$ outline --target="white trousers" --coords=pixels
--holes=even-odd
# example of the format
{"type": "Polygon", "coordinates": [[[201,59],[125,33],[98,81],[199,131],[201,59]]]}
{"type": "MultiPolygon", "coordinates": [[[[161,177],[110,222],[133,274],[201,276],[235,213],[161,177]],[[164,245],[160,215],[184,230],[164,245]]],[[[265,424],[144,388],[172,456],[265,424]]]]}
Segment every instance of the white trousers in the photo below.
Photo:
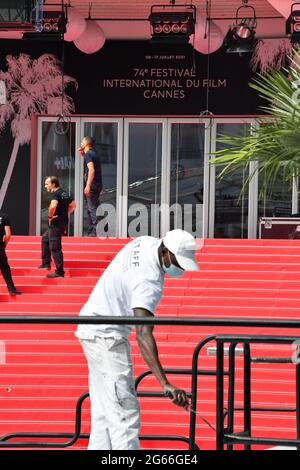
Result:
{"type": "Polygon", "coordinates": [[[89,373],[89,388],[91,408],[91,429],[88,450],[138,450],[139,446],[140,414],[139,403],[136,396],[132,371],[129,342],[124,338],[114,338],[96,337],[92,339],[80,339],[88,363],[89,373]]]}

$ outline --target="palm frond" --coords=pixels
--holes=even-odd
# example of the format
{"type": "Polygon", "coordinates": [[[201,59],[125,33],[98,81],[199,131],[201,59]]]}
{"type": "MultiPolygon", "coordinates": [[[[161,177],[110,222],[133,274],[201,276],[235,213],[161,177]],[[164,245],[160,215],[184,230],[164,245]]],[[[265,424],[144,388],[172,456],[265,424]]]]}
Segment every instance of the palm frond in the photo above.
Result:
{"type": "Polygon", "coordinates": [[[7,63],[7,71],[0,70],[0,79],[5,81],[7,94],[7,104],[0,111],[0,132],[10,122],[13,136],[18,138],[19,142],[22,144],[30,141],[30,127],[28,124],[33,113],[48,113],[50,107],[54,114],[62,113],[62,107],[65,114],[69,114],[74,112],[74,103],[72,98],[66,94],[66,90],[71,84],[77,89],[77,81],[73,78],[67,75],[62,76],[61,63],[57,57],[51,54],[44,54],[36,59],[31,58],[28,54],[21,53],[17,56],[8,55],[6,59],[7,63]]]}
{"type": "Polygon", "coordinates": [[[263,191],[271,191],[279,175],[285,181],[291,183],[294,177],[300,175],[300,55],[299,51],[294,51],[290,61],[290,66],[279,71],[275,71],[264,74],[257,74],[254,80],[250,85],[267,103],[260,109],[269,114],[269,122],[264,117],[256,120],[257,125],[252,127],[249,135],[242,136],[218,135],[217,142],[222,148],[212,154],[211,164],[223,167],[219,173],[220,178],[239,169],[243,166],[249,168],[250,162],[257,161],[256,169],[250,174],[244,186],[251,180],[256,172],[261,175],[263,191]]]}

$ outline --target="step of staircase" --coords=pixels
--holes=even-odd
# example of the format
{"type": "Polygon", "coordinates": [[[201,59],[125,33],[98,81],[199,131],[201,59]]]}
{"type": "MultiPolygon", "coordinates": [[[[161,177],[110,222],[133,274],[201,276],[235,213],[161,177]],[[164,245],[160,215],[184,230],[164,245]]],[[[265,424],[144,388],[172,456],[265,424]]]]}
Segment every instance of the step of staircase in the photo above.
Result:
{"type": "MultiPolygon", "coordinates": [[[[187,273],[181,278],[173,279],[166,276],[163,298],[156,312],[157,316],[198,317],[274,318],[299,319],[300,295],[300,244],[298,240],[218,240],[199,241],[200,250],[197,257],[202,269],[199,273],[187,273]]],[[[73,432],[76,401],[88,388],[86,363],[80,346],[74,334],[76,325],[21,324],[17,325],[0,324],[0,436],[12,432],[73,432]]],[[[36,269],[40,262],[40,237],[13,236],[7,251],[15,283],[23,292],[21,296],[10,297],[1,277],[0,282],[0,315],[32,315],[76,316],[108,264],[128,240],[108,238],[63,237],[63,245],[66,273],[64,278],[50,279],[45,278],[48,271],[36,269]]],[[[162,364],[169,368],[190,369],[193,350],[199,341],[209,335],[218,333],[249,334],[250,330],[246,328],[179,327],[165,325],[154,327],[162,364]]],[[[295,368],[293,364],[259,364],[252,364],[252,404],[257,407],[295,407],[295,368]]],[[[176,407],[165,398],[141,397],[142,434],[179,434],[188,436],[189,415],[176,407]]],[[[252,418],[253,434],[295,438],[295,413],[255,411],[252,418]]],[[[201,376],[199,382],[198,409],[211,424],[215,426],[215,376],[201,376]]],[[[202,449],[215,449],[215,434],[201,419],[197,418],[196,440],[202,449]]],[[[135,377],[147,368],[140,355],[133,331],[131,337],[132,353],[135,377]]],[[[236,404],[241,407],[243,402],[242,385],[243,357],[237,359],[236,404]]],[[[203,349],[199,365],[202,369],[215,371],[215,356],[208,356],[207,347],[215,344],[211,343],[203,349]]],[[[250,331],[256,334],[300,335],[297,329],[281,330],[268,328],[256,328],[250,331]]],[[[274,345],[256,345],[252,347],[252,356],[274,356],[274,345]]],[[[186,448],[185,444],[142,441],[143,448],[186,448]]],[[[156,380],[151,376],[142,381],[139,390],[144,391],[160,390],[156,380]]],[[[183,388],[190,389],[190,375],[168,376],[173,381],[183,388]]],[[[89,400],[85,401],[82,418],[82,432],[89,432],[89,400]]],[[[293,353],[291,345],[276,345],[276,355],[289,358],[293,353]]],[[[242,428],[242,412],[237,412],[236,426],[242,428]]],[[[86,440],[81,440],[73,448],[86,448],[86,440]]]]}

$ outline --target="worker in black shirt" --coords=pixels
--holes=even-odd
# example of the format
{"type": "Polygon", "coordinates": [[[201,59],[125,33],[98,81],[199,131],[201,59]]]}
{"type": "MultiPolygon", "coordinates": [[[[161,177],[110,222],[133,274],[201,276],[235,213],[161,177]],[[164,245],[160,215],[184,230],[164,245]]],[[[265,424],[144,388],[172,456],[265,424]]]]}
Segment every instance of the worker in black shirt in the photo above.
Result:
{"type": "Polygon", "coordinates": [[[49,226],[42,237],[42,263],[39,268],[51,269],[51,256],[56,266],[55,272],[47,275],[46,277],[51,278],[64,277],[63,258],[61,239],[67,228],[69,215],[73,212],[76,207],[75,201],[61,188],[60,189],[58,178],[54,176],[48,176],[45,180],[45,188],[51,195],[51,201],[48,210],[48,222],[49,226]]]}
{"type": "Polygon", "coordinates": [[[99,198],[102,188],[102,174],[100,158],[94,149],[94,139],[89,136],[85,136],[81,142],[81,146],[79,149],[80,154],[84,159],[84,195],[86,199],[88,214],[89,225],[88,229],[87,236],[96,236],[96,229],[98,220],[97,217],[96,212],[99,205],[99,198]]]}
{"type": "Polygon", "coordinates": [[[12,278],[11,271],[8,261],[5,249],[10,239],[11,235],[11,230],[10,223],[8,215],[0,211],[0,269],[7,286],[9,294],[14,295],[21,294],[21,291],[17,290],[15,286],[12,278]]]}

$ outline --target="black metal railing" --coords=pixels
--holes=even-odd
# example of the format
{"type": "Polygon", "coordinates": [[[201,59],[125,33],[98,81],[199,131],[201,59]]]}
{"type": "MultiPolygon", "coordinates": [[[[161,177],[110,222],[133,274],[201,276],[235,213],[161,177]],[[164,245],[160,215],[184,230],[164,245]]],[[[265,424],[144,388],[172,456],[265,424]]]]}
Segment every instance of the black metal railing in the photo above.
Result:
{"type": "MultiPolygon", "coordinates": [[[[223,450],[226,443],[227,447],[231,451],[234,444],[239,444],[244,446],[245,450],[251,450],[251,445],[283,445],[288,447],[292,446],[300,450],[300,362],[296,360],[295,365],[296,376],[295,379],[295,390],[296,404],[295,408],[278,408],[268,407],[252,408],[251,403],[251,362],[257,362],[257,358],[251,359],[251,344],[290,344],[300,341],[300,337],[261,335],[218,335],[214,338],[217,344],[217,360],[216,373],[217,377],[216,386],[216,428],[217,432],[216,445],[217,450],[223,450]],[[273,438],[252,436],[251,421],[251,413],[254,409],[257,411],[268,411],[289,412],[296,411],[296,439],[273,438]],[[234,403],[235,379],[235,364],[236,356],[234,353],[237,344],[243,344],[244,367],[243,370],[243,408],[235,408],[234,403]],[[224,344],[230,344],[229,355],[229,373],[228,396],[228,419],[227,426],[225,429],[224,416],[224,344]],[[238,409],[242,409],[244,414],[243,421],[243,430],[239,432],[234,432],[234,412],[238,409]]],[[[264,363],[268,363],[268,357],[262,359],[264,363]]],[[[276,358],[271,358],[271,363],[275,362],[276,358]]],[[[286,362],[292,363],[291,359],[286,362]]]]}
{"type": "MultiPolygon", "coordinates": [[[[194,410],[192,403],[197,403],[197,385],[192,389],[191,393],[187,393],[188,398],[191,399],[191,405],[189,411],[190,422],[189,427],[189,439],[181,435],[179,440],[189,443],[189,450],[199,450],[199,446],[196,444],[195,439],[196,432],[195,431],[196,421],[193,417],[194,414],[196,414],[196,409],[194,410]]],[[[196,383],[194,379],[195,376],[216,376],[216,371],[212,370],[198,369],[197,364],[194,364],[192,369],[178,369],[164,368],[165,374],[187,375],[191,376],[192,382],[196,383]]],[[[165,397],[164,393],[160,392],[153,392],[149,391],[145,392],[138,391],[138,396],[141,397],[165,397]]],[[[138,387],[142,380],[148,376],[154,373],[150,370],[146,370],[137,377],[135,381],[135,387],[137,391],[138,387]]],[[[151,439],[155,440],[155,436],[151,435],[151,439]]],[[[224,374],[228,376],[228,372],[224,371],[224,374]]],[[[194,354],[198,346],[198,344],[194,350],[194,354]]]]}
{"type": "MultiPolygon", "coordinates": [[[[180,436],[150,435],[139,437],[146,440],[181,440],[189,443],[189,450],[198,450],[195,440],[196,432],[198,375],[216,375],[216,401],[217,405],[216,414],[216,449],[223,449],[226,443],[230,449],[234,443],[243,444],[246,449],[250,448],[252,444],[283,444],[300,448],[300,400],[299,381],[300,373],[298,364],[296,368],[296,379],[297,397],[296,401],[297,431],[297,440],[292,440],[251,437],[251,359],[249,345],[252,341],[257,342],[261,339],[274,343],[293,342],[299,338],[295,337],[271,336],[219,335],[212,335],[199,342],[194,351],[192,359],[192,368],[188,370],[191,375],[191,406],[189,432],[189,437],[180,436]],[[242,433],[234,433],[234,411],[238,408],[234,408],[235,348],[238,343],[244,343],[244,429],[242,433]],[[212,340],[217,342],[217,360],[216,371],[207,371],[198,369],[199,354],[204,346],[212,340]],[[228,398],[228,410],[224,411],[224,375],[229,375],[228,384],[229,389],[228,398]],[[224,368],[224,342],[230,343],[229,364],[228,372],[224,368]],[[228,425],[225,430],[224,421],[228,413],[228,425]]],[[[151,317],[144,318],[130,317],[113,317],[29,316],[0,316],[0,324],[117,324],[136,325],[140,324],[157,325],[243,327],[260,328],[300,328],[300,320],[270,319],[205,318],[151,317]]],[[[0,447],[42,447],[51,448],[68,447],[72,445],[80,438],[87,438],[89,434],[81,434],[81,410],[83,401],[87,398],[88,393],[84,393],[77,401],[75,416],[75,428],[74,433],[13,433],[0,437],[0,447]],[[70,438],[65,442],[34,442],[6,442],[14,438],[29,438],[70,438]]],[[[144,396],[142,391],[139,396],[144,396]]],[[[157,394],[161,392],[151,392],[157,394]]]]}

